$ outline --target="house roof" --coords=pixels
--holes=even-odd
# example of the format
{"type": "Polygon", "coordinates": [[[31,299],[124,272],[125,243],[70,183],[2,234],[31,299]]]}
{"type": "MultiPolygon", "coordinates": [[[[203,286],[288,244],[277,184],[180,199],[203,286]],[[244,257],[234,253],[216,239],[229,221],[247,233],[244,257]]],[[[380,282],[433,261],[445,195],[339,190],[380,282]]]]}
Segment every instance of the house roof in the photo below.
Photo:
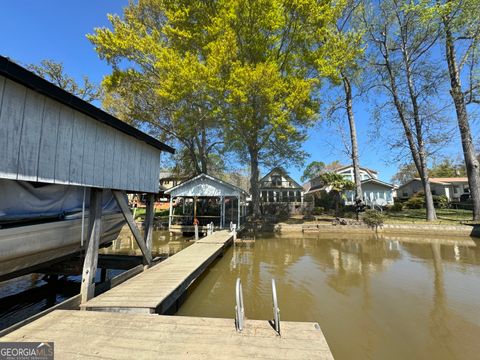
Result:
{"type": "MultiPolygon", "coordinates": [[[[341,171],[348,168],[353,167],[353,165],[340,165],[340,167],[334,169],[335,172],[341,171]]],[[[359,169],[368,172],[376,174],[378,174],[379,173],[375,170],[360,166],[359,169]]]]}
{"type": "Polygon", "coordinates": [[[466,177],[447,177],[443,178],[430,178],[430,182],[450,183],[459,182],[468,182],[468,178],[466,177]]]}
{"type": "Polygon", "coordinates": [[[267,178],[274,172],[278,172],[280,173],[286,178],[293,183],[294,187],[303,189],[303,187],[297,182],[290,177],[286,171],[281,167],[279,166],[272,169],[262,178],[261,178],[259,182],[261,183],[262,182],[267,178]]]}
{"type": "Polygon", "coordinates": [[[361,181],[361,184],[370,183],[374,183],[390,188],[394,189],[395,187],[395,185],[379,180],[377,179],[372,178],[368,179],[361,181]]]}
{"type": "MultiPolygon", "coordinates": [[[[195,183],[208,182],[220,185],[222,187],[227,188],[233,191],[241,194],[248,195],[246,191],[234,185],[209,175],[202,173],[180,184],[165,191],[166,194],[174,193],[178,193],[183,189],[187,190],[190,187],[195,186],[195,183]]],[[[211,194],[205,194],[205,196],[209,196],[211,194]]],[[[217,195],[212,195],[211,196],[219,196],[217,195]]],[[[197,196],[202,196],[201,194],[197,196]]],[[[171,195],[178,196],[173,194],[171,195]]]]}
{"type": "MultiPolygon", "coordinates": [[[[459,183],[468,182],[468,178],[464,177],[460,177],[456,178],[429,178],[430,183],[441,185],[450,185],[453,183],[459,183]]],[[[401,188],[409,184],[414,181],[421,181],[421,179],[419,178],[414,178],[412,179],[411,179],[405,183],[399,186],[399,188],[401,188]]]]}
{"type": "Polygon", "coordinates": [[[175,150],[171,147],[165,144],[141,131],[98,108],[35,74],[5,57],[0,56],[0,74],[31,89],[57,101],[69,107],[81,112],[98,121],[114,128],[126,134],[144,142],[160,150],[174,154],[175,150]]]}

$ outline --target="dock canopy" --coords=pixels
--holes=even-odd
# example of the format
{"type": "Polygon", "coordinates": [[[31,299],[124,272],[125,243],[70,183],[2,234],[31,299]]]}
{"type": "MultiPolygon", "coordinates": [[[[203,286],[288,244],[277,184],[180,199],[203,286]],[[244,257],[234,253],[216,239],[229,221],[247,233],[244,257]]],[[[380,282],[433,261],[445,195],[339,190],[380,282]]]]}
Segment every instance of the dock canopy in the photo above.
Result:
{"type": "Polygon", "coordinates": [[[197,176],[165,191],[165,193],[170,195],[170,204],[169,227],[171,232],[192,232],[195,218],[203,231],[207,224],[213,222],[216,228],[224,228],[229,227],[230,222],[237,224],[237,230],[244,224],[247,213],[247,204],[246,200],[248,193],[244,190],[227,182],[206,174],[201,174],[197,176]]]}
{"type": "Polygon", "coordinates": [[[160,156],[161,151],[173,153],[174,149],[36,75],[6,58],[0,57],[0,178],[6,179],[122,190],[136,192],[158,193],[159,188],[160,156]]]}

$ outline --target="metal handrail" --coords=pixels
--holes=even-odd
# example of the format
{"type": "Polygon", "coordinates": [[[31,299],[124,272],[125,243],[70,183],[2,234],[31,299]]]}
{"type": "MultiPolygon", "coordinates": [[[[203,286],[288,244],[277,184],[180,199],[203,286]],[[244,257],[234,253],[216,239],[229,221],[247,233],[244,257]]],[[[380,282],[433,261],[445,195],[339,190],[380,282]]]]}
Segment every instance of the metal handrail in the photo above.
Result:
{"type": "Polygon", "coordinates": [[[244,320],[245,314],[243,300],[243,293],[240,278],[237,278],[236,285],[236,296],[235,317],[235,322],[236,330],[238,331],[242,331],[244,327],[244,320]]]}
{"type": "Polygon", "coordinates": [[[280,335],[281,335],[280,328],[280,310],[278,306],[278,302],[276,288],[275,280],[273,278],[271,281],[272,287],[272,291],[273,311],[274,317],[273,322],[275,331],[280,335]]]}

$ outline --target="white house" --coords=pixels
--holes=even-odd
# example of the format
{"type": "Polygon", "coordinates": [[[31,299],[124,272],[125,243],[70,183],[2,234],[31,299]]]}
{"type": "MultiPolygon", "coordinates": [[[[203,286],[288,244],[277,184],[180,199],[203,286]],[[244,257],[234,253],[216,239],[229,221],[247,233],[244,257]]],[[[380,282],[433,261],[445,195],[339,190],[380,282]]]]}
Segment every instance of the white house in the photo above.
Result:
{"type": "MultiPolygon", "coordinates": [[[[395,194],[395,185],[379,180],[377,171],[363,167],[360,167],[360,175],[364,202],[368,205],[393,205],[395,194]]],[[[306,185],[306,195],[322,194],[320,192],[329,192],[329,188],[322,183],[320,175],[311,180],[309,184],[306,185]]],[[[354,174],[353,165],[347,166],[340,166],[332,171],[341,175],[347,180],[354,181],[354,174]]],[[[345,196],[344,205],[353,205],[355,200],[355,191],[345,191],[345,196]]]]}
{"type": "MultiPolygon", "coordinates": [[[[468,178],[464,177],[460,177],[456,178],[429,178],[430,182],[432,195],[443,195],[447,197],[449,201],[460,201],[462,195],[467,196],[469,195],[469,191],[468,178]]],[[[397,197],[401,199],[407,199],[416,193],[423,191],[422,183],[420,178],[414,178],[399,187],[397,191],[397,197]]]]}

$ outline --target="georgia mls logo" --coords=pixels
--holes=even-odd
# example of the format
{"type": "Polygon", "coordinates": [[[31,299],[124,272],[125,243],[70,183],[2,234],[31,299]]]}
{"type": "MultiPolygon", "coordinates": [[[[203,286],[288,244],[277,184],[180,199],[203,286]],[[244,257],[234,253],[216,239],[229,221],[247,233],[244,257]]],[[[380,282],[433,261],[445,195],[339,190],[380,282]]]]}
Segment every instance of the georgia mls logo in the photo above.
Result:
{"type": "Polygon", "coordinates": [[[54,360],[54,342],[0,342],[0,360],[54,360]]]}

